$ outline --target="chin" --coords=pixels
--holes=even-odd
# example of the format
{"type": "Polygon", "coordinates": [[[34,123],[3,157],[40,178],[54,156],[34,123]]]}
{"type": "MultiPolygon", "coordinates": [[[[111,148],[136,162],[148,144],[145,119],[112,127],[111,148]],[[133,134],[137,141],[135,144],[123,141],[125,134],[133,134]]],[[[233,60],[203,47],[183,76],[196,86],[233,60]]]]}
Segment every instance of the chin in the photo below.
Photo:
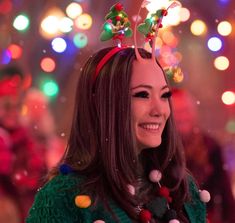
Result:
{"type": "Polygon", "coordinates": [[[161,142],[161,138],[157,140],[156,139],[152,140],[147,140],[147,139],[140,141],[138,139],[138,146],[140,151],[144,149],[152,148],[156,148],[156,147],[160,146],[161,142]]]}

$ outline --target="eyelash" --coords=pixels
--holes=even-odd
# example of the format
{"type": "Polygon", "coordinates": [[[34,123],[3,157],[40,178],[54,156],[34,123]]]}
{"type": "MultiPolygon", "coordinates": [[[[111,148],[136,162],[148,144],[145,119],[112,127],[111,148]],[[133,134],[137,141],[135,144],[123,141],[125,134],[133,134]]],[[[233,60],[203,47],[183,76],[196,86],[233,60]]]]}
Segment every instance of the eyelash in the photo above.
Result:
{"type": "MultiPolygon", "coordinates": [[[[146,91],[140,91],[142,92],[138,92],[133,95],[133,97],[145,98],[149,98],[149,93],[146,91]]],[[[173,92],[169,91],[165,93],[160,97],[163,98],[170,98],[172,95],[172,93],[173,92]]]]}
{"type": "Polygon", "coordinates": [[[149,98],[149,93],[146,91],[140,91],[142,92],[138,92],[133,95],[133,97],[145,98],[149,98]]]}
{"type": "Polygon", "coordinates": [[[165,98],[170,98],[172,96],[172,92],[170,91],[169,91],[165,93],[160,97],[165,98]]]}

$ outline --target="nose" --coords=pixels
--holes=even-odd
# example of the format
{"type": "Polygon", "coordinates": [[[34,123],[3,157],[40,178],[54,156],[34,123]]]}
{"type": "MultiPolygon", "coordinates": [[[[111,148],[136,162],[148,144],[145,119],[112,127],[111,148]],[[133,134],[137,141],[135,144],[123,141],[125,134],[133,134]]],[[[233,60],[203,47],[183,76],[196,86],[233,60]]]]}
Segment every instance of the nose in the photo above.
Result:
{"type": "Polygon", "coordinates": [[[156,98],[155,98],[151,100],[151,103],[150,116],[155,117],[159,117],[163,115],[164,106],[160,99],[156,98]]]}

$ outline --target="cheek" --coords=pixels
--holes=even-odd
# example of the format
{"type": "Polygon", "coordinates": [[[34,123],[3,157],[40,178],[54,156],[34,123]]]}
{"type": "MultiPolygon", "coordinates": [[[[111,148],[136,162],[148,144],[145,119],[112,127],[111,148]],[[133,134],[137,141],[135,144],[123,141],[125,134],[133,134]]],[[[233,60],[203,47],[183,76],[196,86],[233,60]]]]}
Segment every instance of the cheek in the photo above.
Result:
{"type": "Polygon", "coordinates": [[[144,116],[145,112],[143,104],[136,102],[132,102],[131,107],[132,123],[135,124],[137,124],[135,123],[139,121],[138,120],[142,119],[140,118],[144,116]]]}
{"type": "Polygon", "coordinates": [[[164,110],[164,115],[166,121],[170,116],[171,112],[170,104],[168,103],[170,102],[166,103],[164,110]]]}

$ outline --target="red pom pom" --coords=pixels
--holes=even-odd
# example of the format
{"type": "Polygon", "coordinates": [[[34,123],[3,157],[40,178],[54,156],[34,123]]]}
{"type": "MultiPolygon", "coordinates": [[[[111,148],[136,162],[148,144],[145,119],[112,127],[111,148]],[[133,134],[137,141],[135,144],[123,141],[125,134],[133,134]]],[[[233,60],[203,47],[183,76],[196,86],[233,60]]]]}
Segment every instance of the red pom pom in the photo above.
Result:
{"type": "Polygon", "coordinates": [[[115,10],[118,11],[124,10],[123,9],[123,5],[121,3],[117,3],[115,6],[115,10]]]}
{"type": "Polygon", "coordinates": [[[160,186],[159,193],[160,195],[164,197],[168,197],[170,193],[168,188],[163,186],[161,188],[160,186]]]}
{"type": "Polygon", "coordinates": [[[161,24],[159,24],[159,28],[162,28],[164,26],[161,24]]]}
{"type": "Polygon", "coordinates": [[[162,186],[159,190],[159,195],[160,195],[166,198],[169,203],[173,202],[172,201],[172,198],[170,197],[170,193],[168,188],[163,186],[163,188],[162,186]]]}
{"type": "Polygon", "coordinates": [[[115,17],[116,21],[120,21],[121,19],[121,17],[119,16],[117,16],[115,17]]]}
{"type": "Polygon", "coordinates": [[[148,210],[144,209],[140,211],[139,215],[139,219],[141,223],[147,223],[151,220],[152,216],[151,212],[148,210]]]}

